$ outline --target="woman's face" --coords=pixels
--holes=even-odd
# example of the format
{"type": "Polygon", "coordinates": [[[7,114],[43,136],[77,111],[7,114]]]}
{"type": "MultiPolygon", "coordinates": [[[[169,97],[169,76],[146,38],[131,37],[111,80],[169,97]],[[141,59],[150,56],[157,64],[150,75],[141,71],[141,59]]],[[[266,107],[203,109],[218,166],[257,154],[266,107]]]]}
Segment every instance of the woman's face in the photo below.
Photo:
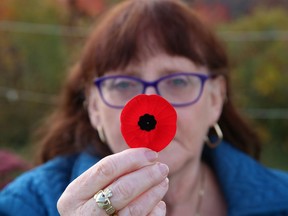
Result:
{"type": "MultiPolygon", "coordinates": [[[[195,104],[182,107],[176,107],[177,117],[177,131],[175,137],[167,147],[159,153],[159,160],[169,166],[171,174],[184,166],[190,160],[200,160],[202,150],[208,129],[216,123],[222,111],[223,97],[225,94],[225,83],[222,77],[217,78],[208,80],[205,84],[201,98],[195,104]]],[[[128,74],[142,79],[148,81],[153,81],[165,75],[175,72],[187,72],[203,74],[208,74],[208,69],[205,67],[199,67],[187,58],[178,56],[171,56],[164,53],[160,52],[136,64],[130,64],[123,70],[110,71],[109,74],[128,74]]],[[[89,114],[92,125],[96,129],[100,127],[104,130],[107,142],[113,152],[116,153],[128,148],[121,134],[120,127],[120,115],[122,110],[109,107],[102,100],[96,87],[92,86],[89,102],[89,114]]],[[[155,89],[152,87],[146,89],[146,94],[156,94],[155,89]]]]}

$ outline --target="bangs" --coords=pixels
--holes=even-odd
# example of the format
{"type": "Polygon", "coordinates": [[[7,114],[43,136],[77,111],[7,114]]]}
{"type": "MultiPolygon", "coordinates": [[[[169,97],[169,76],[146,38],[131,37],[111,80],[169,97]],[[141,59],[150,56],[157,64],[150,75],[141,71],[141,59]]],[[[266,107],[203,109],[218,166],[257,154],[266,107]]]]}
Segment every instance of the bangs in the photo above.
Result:
{"type": "Polygon", "coordinates": [[[144,58],[152,55],[159,50],[173,56],[182,56],[191,60],[198,65],[206,65],[211,69],[216,69],[223,66],[223,56],[219,55],[221,48],[217,44],[211,33],[205,28],[192,11],[179,2],[174,1],[156,0],[133,0],[121,4],[120,6],[114,9],[110,15],[104,19],[93,35],[89,45],[90,49],[86,56],[89,56],[90,62],[85,62],[92,67],[97,77],[103,76],[106,72],[117,69],[124,69],[130,62],[136,63],[144,58]]]}

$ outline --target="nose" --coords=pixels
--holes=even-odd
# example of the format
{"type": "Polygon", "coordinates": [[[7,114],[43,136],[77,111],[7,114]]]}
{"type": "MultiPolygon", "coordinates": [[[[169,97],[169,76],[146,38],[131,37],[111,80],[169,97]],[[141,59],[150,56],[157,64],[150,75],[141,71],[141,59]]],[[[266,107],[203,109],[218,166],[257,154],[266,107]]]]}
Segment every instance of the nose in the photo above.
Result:
{"type": "Polygon", "coordinates": [[[155,87],[153,86],[148,86],[145,90],[145,92],[144,93],[148,95],[157,94],[158,94],[155,87]]]}

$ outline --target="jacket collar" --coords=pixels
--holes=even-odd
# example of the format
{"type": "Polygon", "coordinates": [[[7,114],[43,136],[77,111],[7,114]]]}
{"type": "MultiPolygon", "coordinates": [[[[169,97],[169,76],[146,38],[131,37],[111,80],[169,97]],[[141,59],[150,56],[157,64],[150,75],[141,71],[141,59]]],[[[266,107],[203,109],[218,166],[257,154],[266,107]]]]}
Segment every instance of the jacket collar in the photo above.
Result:
{"type": "Polygon", "coordinates": [[[79,154],[77,159],[76,160],[72,169],[71,177],[70,182],[71,182],[92,166],[97,163],[100,159],[94,156],[93,156],[87,152],[81,152],[83,153],[79,154]]]}
{"type": "Polygon", "coordinates": [[[208,156],[223,191],[228,204],[229,215],[243,215],[260,214],[262,215],[269,212],[284,212],[288,213],[288,175],[283,172],[278,171],[266,168],[257,161],[225,142],[222,142],[217,148],[208,150],[208,156]]]}

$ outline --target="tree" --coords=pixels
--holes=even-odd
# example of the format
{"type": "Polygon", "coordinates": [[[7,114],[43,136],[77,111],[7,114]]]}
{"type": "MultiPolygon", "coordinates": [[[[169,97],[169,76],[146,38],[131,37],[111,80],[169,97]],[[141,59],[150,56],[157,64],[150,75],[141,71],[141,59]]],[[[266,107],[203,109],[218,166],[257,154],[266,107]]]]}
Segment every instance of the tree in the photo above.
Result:
{"type": "Polygon", "coordinates": [[[278,8],[257,8],[251,15],[243,17],[238,20],[219,26],[220,34],[227,44],[227,47],[232,60],[232,77],[235,91],[234,96],[237,102],[238,106],[245,110],[247,115],[256,120],[258,130],[267,148],[277,145],[284,151],[288,149],[288,138],[287,134],[288,122],[288,102],[287,104],[288,92],[287,84],[288,78],[288,63],[287,59],[288,53],[288,11],[278,8]]]}
{"type": "Polygon", "coordinates": [[[53,95],[57,93],[69,59],[65,39],[61,34],[61,28],[55,28],[55,24],[63,22],[62,13],[48,0],[39,1],[35,0],[24,1],[18,0],[5,1],[5,7],[13,12],[1,17],[0,40],[0,104],[1,108],[0,113],[0,143],[1,147],[9,148],[17,151],[21,153],[25,152],[30,143],[30,136],[37,126],[39,122],[52,106],[49,95],[53,95]]]}

